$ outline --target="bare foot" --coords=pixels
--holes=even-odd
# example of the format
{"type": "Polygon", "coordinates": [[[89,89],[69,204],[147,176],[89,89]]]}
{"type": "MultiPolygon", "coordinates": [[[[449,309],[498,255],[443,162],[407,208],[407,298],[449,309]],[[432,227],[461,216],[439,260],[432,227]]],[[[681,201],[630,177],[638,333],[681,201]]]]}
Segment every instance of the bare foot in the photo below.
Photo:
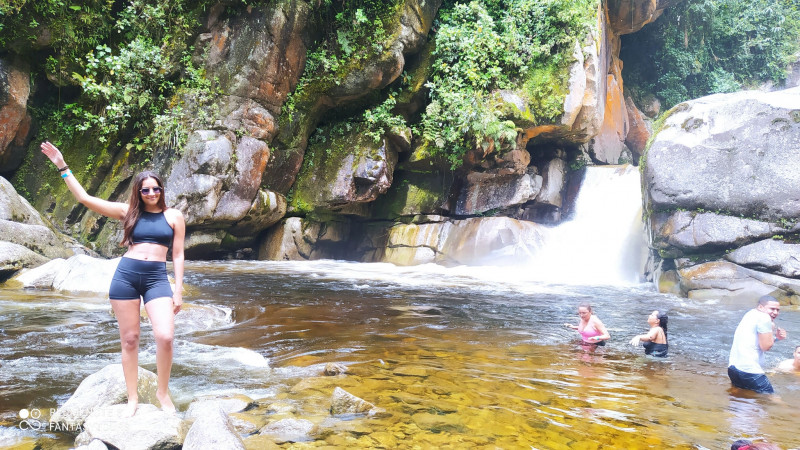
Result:
{"type": "Polygon", "coordinates": [[[162,411],[169,413],[176,413],[176,408],[172,402],[168,392],[160,395],[157,391],[156,397],[160,403],[162,411]]]}
{"type": "Polygon", "coordinates": [[[127,407],[125,408],[124,417],[132,417],[135,415],[138,405],[138,399],[136,400],[129,400],[127,404],[127,407]]]}

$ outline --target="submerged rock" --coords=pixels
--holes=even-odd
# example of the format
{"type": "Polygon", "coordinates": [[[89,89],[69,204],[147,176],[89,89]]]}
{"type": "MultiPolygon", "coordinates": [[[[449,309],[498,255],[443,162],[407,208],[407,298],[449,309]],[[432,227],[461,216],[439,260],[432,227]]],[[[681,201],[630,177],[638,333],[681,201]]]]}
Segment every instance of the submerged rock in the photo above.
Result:
{"type": "Polygon", "coordinates": [[[348,371],[347,367],[345,365],[338,363],[327,363],[324,368],[323,373],[328,376],[332,376],[344,374],[348,371]]]}
{"type": "MultiPolygon", "coordinates": [[[[81,426],[89,415],[103,407],[127,402],[127,391],[121,364],[111,364],[84,379],[70,398],[56,412],[51,418],[52,422],[65,424],[71,427],[81,426]]],[[[139,409],[147,403],[158,403],[155,395],[157,383],[157,377],[154,373],[140,367],[138,367],[138,387],[139,409]]]]}
{"type": "Polygon", "coordinates": [[[331,415],[354,414],[368,414],[375,410],[375,405],[349,393],[340,387],[336,387],[332,395],[330,411],[331,415]]]}
{"type": "Polygon", "coordinates": [[[262,435],[268,435],[278,444],[290,442],[304,442],[314,440],[314,436],[317,431],[317,427],[313,422],[303,419],[282,419],[266,425],[258,433],[262,435]]]}
{"type": "Polygon", "coordinates": [[[153,405],[140,403],[134,417],[124,417],[127,405],[105,406],[96,410],[87,417],[83,425],[83,432],[76,438],[75,445],[86,445],[96,438],[108,445],[121,450],[177,449],[183,444],[183,437],[186,433],[186,426],[177,415],[165,412],[153,405]]]}

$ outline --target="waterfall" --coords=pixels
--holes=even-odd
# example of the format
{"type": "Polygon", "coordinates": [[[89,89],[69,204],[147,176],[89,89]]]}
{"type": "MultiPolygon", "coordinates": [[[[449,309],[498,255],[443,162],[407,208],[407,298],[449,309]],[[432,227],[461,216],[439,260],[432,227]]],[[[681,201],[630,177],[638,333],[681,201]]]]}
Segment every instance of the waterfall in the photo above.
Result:
{"type": "Polygon", "coordinates": [[[573,219],[545,231],[540,248],[527,264],[531,278],[542,282],[573,284],[605,284],[622,285],[639,283],[646,253],[646,244],[641,216],[642,206],[640,175],[636,167],[626,166],[593,166],[587,168],[574,207],[573,219]]]}

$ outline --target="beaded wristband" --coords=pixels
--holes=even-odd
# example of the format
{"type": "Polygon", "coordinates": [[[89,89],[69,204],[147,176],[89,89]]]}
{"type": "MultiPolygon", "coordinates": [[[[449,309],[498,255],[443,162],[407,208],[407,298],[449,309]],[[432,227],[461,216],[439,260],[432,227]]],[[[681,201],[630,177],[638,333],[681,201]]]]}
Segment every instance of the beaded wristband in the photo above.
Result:
{"type": "Polygon", "coordinates": [[[67,171],[60,176],[64,179],[65,179],[70,175],[72,174],[71,170],[67,169],[67,171]]]}

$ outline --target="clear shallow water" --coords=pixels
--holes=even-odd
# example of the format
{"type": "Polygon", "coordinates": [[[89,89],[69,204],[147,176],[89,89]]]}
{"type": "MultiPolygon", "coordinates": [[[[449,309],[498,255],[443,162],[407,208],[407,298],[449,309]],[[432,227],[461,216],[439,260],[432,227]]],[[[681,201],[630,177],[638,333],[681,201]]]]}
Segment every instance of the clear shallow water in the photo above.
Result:
{"type": "MultiPolygon", "coordinates": [[[[193,288],[185,300],[195,306],[178,315],[172,390],[176,402],[184,409],[194,397],[207,394],[243,393],[253,398],[289,402],[298,410],[296,415],[338,430],[302,446],[333,445],[344,447],[432,447],[451,446],[525,448],[725,448],[737,437],[763,437],[789,448],[800,446],[796,429],[800,419],[800,376],[771,375],[783,402],[731,395],[725,370],[733,329],[750,305],[692,301],[655,293],[650,286],[569,286],[526,281],[529,268],[443,268],[438,266],[396,267],[391,265],[338,262],[247,262],[187,263],[187,282],[193,288]],[[670,310],[670,358],[659,360],[643,356],[641,349],[626,345],[631,336],[647,331],[646,316],[655,308],[670,310]],[[576,304],[589,300],[612,334],[612,342],[593,353],[577,345],[577,334],[562,327],[564,322],[577,322],[576,304]],[[338,385],[386,410],[383,415],[332,424],[326,419],[331,392],[338,385]],[[320,377],[321,369],[327,361],[348,364],[351,374],[345,377],[320,377]]],[[[84,377],[120,359],[117,328],[105,298],[80,298],[45,292],[0,289],[0,447],[19,441],[18,412],[22,408],[47,410],[62,405],[84,377]]],[[[800,311],[785,306],[778,322],[790,332],[788,342],[779,342],[766,358],[769,367],[788,357],[800,338],[800,311]]],[[[144,325],[140,365],[155,371],[154,347],[149,328],[144,325]]],[[[68,448],[73,439],[69,434],[53,434],[55,444],[68,448]]]]}

